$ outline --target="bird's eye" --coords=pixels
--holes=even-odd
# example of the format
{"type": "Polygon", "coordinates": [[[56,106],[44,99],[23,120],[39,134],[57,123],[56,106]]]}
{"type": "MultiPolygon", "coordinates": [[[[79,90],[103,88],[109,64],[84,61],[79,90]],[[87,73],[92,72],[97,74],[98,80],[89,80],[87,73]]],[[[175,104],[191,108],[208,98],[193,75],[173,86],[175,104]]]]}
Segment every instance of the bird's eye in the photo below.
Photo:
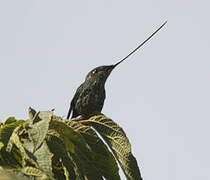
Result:
{"type": "Polygon", "coordinates": [[[92,73],[93,74],[97,73],[97,72],[96,68],[92,73]]]}

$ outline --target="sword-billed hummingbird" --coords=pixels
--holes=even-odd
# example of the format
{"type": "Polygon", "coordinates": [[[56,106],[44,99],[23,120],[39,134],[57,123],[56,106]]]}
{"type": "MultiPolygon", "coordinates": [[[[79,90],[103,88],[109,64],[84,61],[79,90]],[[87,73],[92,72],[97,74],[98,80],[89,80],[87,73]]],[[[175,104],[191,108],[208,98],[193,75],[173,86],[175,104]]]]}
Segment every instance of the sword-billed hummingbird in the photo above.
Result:
{"type": "Polygon", "coordinates": [[[142,43],[137,47],[130,53],[125,57],[114,65],[102,66],[97,67],[90,71],[87,75],[84,82],[80,85],[75,94],[70,104],[70,107],[68,113],[67,118],[68,120],[72,111],[72,118],[76,118],[78,116],[82,116],[82,119],[91,117],[93,115],[100,113],[103,107],[105,98],[105,84],[107,79],[114,68],[115,68],[130,56],[142,46],[160,30],[167,22],[168,21],[166,21],[142,43]]]}

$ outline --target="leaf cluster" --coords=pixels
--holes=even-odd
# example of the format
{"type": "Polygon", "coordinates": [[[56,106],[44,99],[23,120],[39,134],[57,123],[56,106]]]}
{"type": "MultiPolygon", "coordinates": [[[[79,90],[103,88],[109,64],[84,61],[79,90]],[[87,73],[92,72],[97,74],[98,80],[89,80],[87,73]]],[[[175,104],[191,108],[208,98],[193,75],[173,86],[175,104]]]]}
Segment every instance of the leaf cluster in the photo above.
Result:
{"type": "Polygon", "coordinates": [[[8,179],[35,180],[48,180],[46,179],[65,180],[120,180],[118,164],[119,164],[128,180],[142,180],[140,173],[135,157],[131,154],[131,146],[127,137],[122,128],[117,125],[114,121],[102,114],[91,117],[90,119],[78,121],[70,120],[65,120],[53,114],[53,111],[43,111],[37,112],[31,108],[29,108],[29,120],[18,120],[13,117],[8,118],[5,122],[0,124],[0,176],[8,179]]]}

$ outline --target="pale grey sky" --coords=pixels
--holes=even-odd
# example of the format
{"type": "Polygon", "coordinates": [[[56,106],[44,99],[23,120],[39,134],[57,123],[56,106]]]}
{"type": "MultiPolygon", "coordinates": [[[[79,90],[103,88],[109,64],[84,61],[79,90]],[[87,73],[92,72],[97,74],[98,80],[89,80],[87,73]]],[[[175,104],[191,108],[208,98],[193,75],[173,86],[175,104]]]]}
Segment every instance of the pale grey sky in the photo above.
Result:
{"type": "Polygon", "coordinates": [[[209,9],[210,5],[209,1],[183,0],[170,1],[162,0],[91,0],[81,1],[63,0],[59,1],[53,0],[1,0],[0,5],[0,80],[1,84],[0,103],[0,119],[4,119],[10,116],[27,119],[27,109],[30,105],[38,110],[44,110],[55,108],[58,115],[66,115],[70,101],[76,89],[83,81],[85,76],[93,67],[115,63],[131,51],[167,19],[169,23],[148,43],[139,51],[116,69],[111,75],[106,85],[107,97],[104,107],[103,112],[124,128],[132,144],[133,152],[138,161],[144,180],[210,180],[210,146],[209,140],[210,134],[209,130],[210,124],[210,87],[209,83],[210,71],[209,45],[210,37],[209,9]]]}

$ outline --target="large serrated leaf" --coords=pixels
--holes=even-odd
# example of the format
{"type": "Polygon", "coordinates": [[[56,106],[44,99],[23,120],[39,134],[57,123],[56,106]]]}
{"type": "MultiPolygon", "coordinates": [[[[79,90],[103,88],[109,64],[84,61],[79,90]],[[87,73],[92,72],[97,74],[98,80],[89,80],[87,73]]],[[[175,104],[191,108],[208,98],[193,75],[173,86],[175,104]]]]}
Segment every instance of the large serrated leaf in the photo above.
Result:
{"type": "Polygon", "coordinates": [[[84,125],[80,123],[77,121],[64,121],[66,122],[68,126],[72,127],[74,130],[79,132],[84,138],[90,147],[93,152],[94,159],[94,163],[98,170],[102,175],[104,177],[108,180],[120,180],[119,171],[119,169],[114,157],[113,156],[111,152],[109,151],[107,147],[103,142],[98,136],[94,130],[89,126],[84,125]]]}
{"type": "Polygon", "coordinates": [[[22,156],[20,152],[17,148],[13,148],[11,152],[6,151],[6,148],[5,147],[1,149],[0,152],[0,165],[6,167],[17,168],[21,168],[22,166],[22,156]]]}
{"type": "Polygon", "coordinates": [[[3,125],[3,126],[0,130],[0,141],[5,145],[7,145],[8,141],[9,141],[10,137],[12,134],[15,128],[24,123],[24,121],[18,120],[20,121],[16,121],[13,119],[14,121],[11,123],[10,123],[3,125]]]}
{"type": "Polygon", "coordinates": [[[52,176],[52,156],[53,156],[51,152],[50,152],[48,147],[46,143],[46,141],[44,141],[41,146],[41,147],[37,149],[37,150],[34,154],[34,155],[36,158],[37,163],[38,163],[40,168],[46,173],[51,176],[52,176]]]}
{"type": "Polygon", "coordinates": [[[87,180],[102,180],[102,177],[97,168],[98,167],[95,167],[93,161],[94,163],[93,151],[92,153],[91,149],[81,134],[75,131],[61,120],[51,120],[49,128],[51,131],[51,129],[57,132],[57,134],[59,134],[61,139],[62,139],[67,149],[69,149],[69,153],[71,153],[71,156],[76,164],[78,165],[80,169],[83,173],[87,180]],[[73,146],[73,150],[72,148],[70,149],[68,148],[68,144],[71,142],[73,146]]]}
{"type": "MultiPolygon", "coordinates": [[[[40,147],[44,140],[48,131],[49,125],[50,122],[53,114],[52,111],[42,111],[37,113],[36,113],[30,121],[29,119],[29,125],[25,127],[29,137],[28,138],[24,143],[24,145],[27,149],[29,151],[32,153],[33,153],[40,147]]],[[[31,115],[30,116],[31,118],[31,115]]]]}
{"type": "MultiPolygon", "coordinates": [[[[0,165],[2,165],[10,167],[21,167],[22,165],[22,157],[20,152],[17,148],[13,148],[13,151],[10,152],[6,151],[6,148],[10,138],[14,131],[16,127],[23,125],[24,123],[25,122],[21,120],[17,120],[13,117],[7,119],[7,123],[3,125],[0,129],[0,165]]],[[[12,150],[12,145],[11,148],[12,150]]]]}
{"type": "Polygon", "coordinates": [[[24,147],[20,139],[19,134],[21,131],[22,133],[23,127],[21,126],[19,126],[15,128],[10,138],[6,148],[6,151],[11,152],[14,146],[15,144],[15,146],[20,152],[23,160],[22,165],[23,166],[27,165],[28,163],[34,165],[36,167],[38,167],[38,165],[35,160],[33,154],[30,154],[24,147]]]}
{"type": "Polygon", "coordinates": [[[46,139],[49,149],[53,155],[52,160],[52,170],[54,174],[54,177],[58,180],[67,179],[72,180],[76,179],[75,171],[73,162],[72,161],[70,158],[63,142],[60,138],[56,136],[51,132],[49,132],[46,139]],[[64,171],[68,171],[68,173],[64,173],[66,172],[64,171]],[[65,170],[64,169],[65,167],[65,170]]]}
{"type": "Polygon", "coordinates": [[[129,141],[123,129],[112,120],[103,115],[97,115],[92,117],[88,120],[79,121],[83,123],[83,124],[92,126],[102,137],[110,148],[118,161],[125,174],[126,178],[129,180],[142,180],[141,175],[135,157],[132,155],[130,142],[129,141]]]}

